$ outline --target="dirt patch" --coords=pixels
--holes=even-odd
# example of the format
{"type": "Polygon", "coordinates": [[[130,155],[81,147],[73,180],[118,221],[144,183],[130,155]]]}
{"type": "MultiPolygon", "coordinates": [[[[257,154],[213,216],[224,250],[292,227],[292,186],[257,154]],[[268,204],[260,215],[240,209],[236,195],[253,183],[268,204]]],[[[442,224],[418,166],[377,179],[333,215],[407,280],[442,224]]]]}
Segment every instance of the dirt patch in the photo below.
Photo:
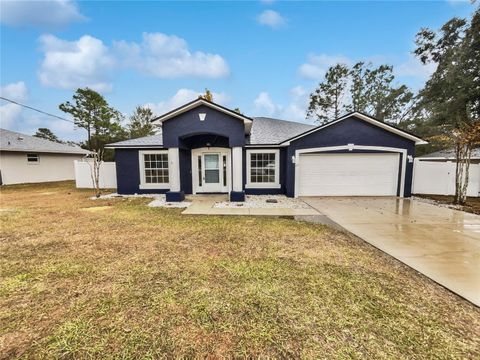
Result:
{"type": "Polygon", "coordinates": [[[432,200],[440,204],[446,205],[452,208],[480,215],[480,197],[468,197],[465,205],[457,205],[453,204],[454,196],[434,195],[415,195],[416,197],[428,199],[432,200]]]}

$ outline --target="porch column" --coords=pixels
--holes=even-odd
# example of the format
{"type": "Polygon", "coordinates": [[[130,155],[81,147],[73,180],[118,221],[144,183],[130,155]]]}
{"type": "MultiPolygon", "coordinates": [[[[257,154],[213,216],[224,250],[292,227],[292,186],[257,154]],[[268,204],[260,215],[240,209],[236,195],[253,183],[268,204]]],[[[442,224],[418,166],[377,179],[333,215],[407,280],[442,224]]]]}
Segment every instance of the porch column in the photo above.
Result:
{"type": "Polygon", "coordinates": [[[232,191],[230,194],[230,201],[244,201],[245,197],[245,194],[243,190],[243,151],[242,147],[233,147],[232,150],[232,191]]]}
{"type": "Polygon", "coordinates": [[[180,169],[179,152],[179,148],[168,148],[169,173],[169,178],[170,190],[166,194],[166,200],[170,202],[180,201],[184,201],[184,193],[181,189],[180,182],[180,169]]]}

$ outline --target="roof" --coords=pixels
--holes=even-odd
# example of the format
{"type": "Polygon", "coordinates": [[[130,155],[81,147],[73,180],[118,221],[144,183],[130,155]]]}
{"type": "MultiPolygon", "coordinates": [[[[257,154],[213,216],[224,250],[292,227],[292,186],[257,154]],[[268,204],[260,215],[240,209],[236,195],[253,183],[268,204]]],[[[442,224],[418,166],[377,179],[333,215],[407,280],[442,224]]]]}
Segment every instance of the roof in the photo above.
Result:
{"type": "Polygon", "coordinates": [[[90,152],[77,146],[73,146],[59,143],[20,133],[4,129],[0,129],[0,150],[3,151],[29,152],[50,153],[79,154],[87,154],[90,152]]]}
{"type": "MultiPolygon", "coordinates": [[[[315,126],[302,123],[263,117],[255,117],[253,119],[251,133],[246,145],[269,145],[278,144],[292,136],[302,133],[315,127],[315,126]]],[[[139,138],[122,141],[110,144],[108,144],[108,147],[117,148],[144,148],[163,147],[163,137],[161,132],[155,135],[139,138]]]]}
{"type": "MultiPolygon", "coordinates": [[[[256,145],[270,145],[287,146],[290,142],[344,120],[353,117],[379,127],[415,142],[415,144],[427,144],[424,140],[408,132],[361,113],[357,112],[352,112],[338,119],[319,126],[296,122],[264,117],[248,118],[252,120],[250,135],[247,139],[247,145],[253,146],[256,145]]],[[[107,146],[113,148],[130,147],[162,147],[163,143],[163,138],[161,134],[109,144],[107,146]]]]}
{"type": "Polygon", "coordinates": [[[290,138],[315,128],[315,126],[307,124],[265,117],[255,117],[252,126],[249,144],[255,145],[268,144],[278,144],[290,138]]]}
{"type": "MultiPolygon", "coordinates": [[[[422,159],[455,159],[456,157],[454,149],[445,149],[438,151],[417,157],[417,158],[422,159]]],[[[474,159],[480,159],[480,148],[474,148],[472,152],[471,158],[474,159]]]]}
{"type": "Polygon", "coordinates": [[[429,143],[413,134],[389,124],[374,118],[368,115],[358,112],[351,112],[337,119],[316,127],[301,134],[295,136],[295,135],[282,142],[288,145],[290,141],[293,141],[317,131],[321,130],[327,127],[335,124],[339,122],[347,119],[353,117],[369,123],[373,125],[384,129],[395,134],[408,139],[415,142],[416,146],[429,143]]]}
{"type": "Polygon", "coordinates": [[[152,118],[152,122],[163,122],[172,119],[180,114],[190,110],[201,105],[204,105],[224,113],[228,115],[243,121],[245,125],[245,129],[246,133],[250,133],[250,127],[252,123],[252,118],[246,116],[238,112],[215,103],[207,100],[201,97],[196,99],[164,114],[153,119],[152,118]]]}
{"type": "Polygon", "coordinates": [[[163,137],[161,131],[160,133],[150,136],[132,139],[118,142],[106,145],[107,147],[116,148],[127,148],[131,147],[136,148],[146,148],[163,147],[163,137]]]}

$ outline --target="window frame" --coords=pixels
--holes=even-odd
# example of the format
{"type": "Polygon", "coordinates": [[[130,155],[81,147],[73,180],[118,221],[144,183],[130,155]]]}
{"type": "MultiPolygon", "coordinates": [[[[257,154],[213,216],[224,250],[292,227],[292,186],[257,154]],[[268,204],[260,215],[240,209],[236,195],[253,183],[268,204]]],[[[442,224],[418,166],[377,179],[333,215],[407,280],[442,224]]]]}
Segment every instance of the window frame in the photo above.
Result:
{"type": "Polygon", "coordinates": [[[278,189],[282,187],[279,180],[280,160],[280,149],[250,149],[246,151],[246,160],[247,176],[246,181],[245,188],[265,188],[278,189]],[[275,182],[251,182],[251,154],[275,154],[275,182]]]}
{"type": "Polygon", "coordinates": [[[170,189],[170,160],[168,157],[168,150],[146,150],[144,151],[139,151],[138,154],[139,158],[140,180],[139,189],[170,189]],[[145,155],[151,155],[153,154],[167,154],[167,168],[169,176],[169,181],[166,183],[146,183],[145,162],[145,155]]]}
{"type": "Polygon", "coordinates": [[[38,165],[40,162],[40,155],[37,153],[26,153],[26,156],[27,164],[34,165],[38,165]],[[35,161],[31,161],[29,160],[29,156],[35,156],[36,158],[36,160],[35,161]]]}

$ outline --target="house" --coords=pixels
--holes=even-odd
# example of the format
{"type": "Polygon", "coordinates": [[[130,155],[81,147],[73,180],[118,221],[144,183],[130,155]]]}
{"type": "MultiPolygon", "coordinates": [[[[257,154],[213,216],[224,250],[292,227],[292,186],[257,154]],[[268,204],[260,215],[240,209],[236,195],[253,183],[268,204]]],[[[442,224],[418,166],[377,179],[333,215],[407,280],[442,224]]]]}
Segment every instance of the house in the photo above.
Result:
{"type": "MultiPolygon", "coordinates": [[[[417,158],[420,161],[446,162],[451,161],[456,162],[456,155],[454,149],[445,149],[421,156],[417,158]]],[[[476,148],[472,150],[471,158],[470,162],[473,164],[477,164],[480,163],[480,148],[476,148]]]]}
{"type": "Polygon", "coordinates": [[[145,193],[166,193],[167,201],[181,201],[185,194],[214,193],[229,193],[231,201],[243,201],[246,194],[284,194],[290,197],[305,196],[411,196],[413,159],[415,145],[425,143],[421,138],[360,113],[355,112],[321,126],[316,126],[262,117],[251,118],[207,100],[200,98],[156,118],[152,121],[161,127],[161,134],[114,143],[107,146],[115,149],[117,180],[117,191],[122,194],[145,193]]]}
{"type": "Polygon", "coordinates": [[[30,183],[70,180],[75,179],[74,170],[74,160],[80,160],[89,152],[79,147],[62,144],[8,130],[0,129],[0,184],[5,185],[9,184],[30,183]]]}

